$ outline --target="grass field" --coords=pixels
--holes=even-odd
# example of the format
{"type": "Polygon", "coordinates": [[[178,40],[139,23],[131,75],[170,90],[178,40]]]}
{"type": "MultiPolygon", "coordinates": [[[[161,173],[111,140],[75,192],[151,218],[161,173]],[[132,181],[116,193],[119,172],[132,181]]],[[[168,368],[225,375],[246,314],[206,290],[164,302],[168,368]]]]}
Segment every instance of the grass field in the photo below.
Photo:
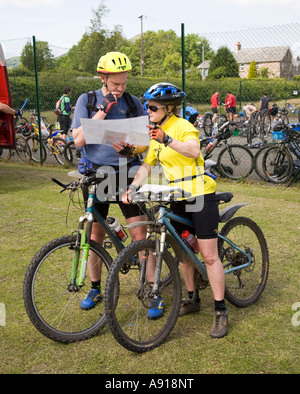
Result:
{"type": "MultiPolygon", "coordinates": [[[[212,322],[213,302],[210,287],[201,293],[202,309],[200,313],[180,318],[170,336],[163,345],[149,353],[139,355],[128,352],[116,342],[107,327],[95,337],[87,341],[66,345],[53,342],[42,335],[34,328],[26,314],[22,297],[23,280],[28,265],[35,253],[49,240],[67,234],[76,229],[76,220],[81,212],[71,206],[68,224],[66,228],[66,216],[68,201],[68,193],[60,194],[59,189],[50,179],[54,176],[62,181],[67,180],[67,169],[51,167],[36,167],[0,162],[0,204],[1,208],[0,241],[0,373],[19,374],[97,373],[104,374],[251,374],[292,374],[300,372],[300,319],[291,308],[300,301],[300,187],[296,186],[287,189],[281,186],[262,185],[218,181],[218,191],[232,191],[234,195],[233,203],[244,202],[252,203],[239,211],[239,215],[248,215],[260,225],[268,242],[270,257],[270,272],[266,289],[258,303],[243,310],[229,305],[229,335],[221,340],[214,340],[208,337],[212,322]]],[[[113,214],[121,219],[118,209],[113,214]]]]}

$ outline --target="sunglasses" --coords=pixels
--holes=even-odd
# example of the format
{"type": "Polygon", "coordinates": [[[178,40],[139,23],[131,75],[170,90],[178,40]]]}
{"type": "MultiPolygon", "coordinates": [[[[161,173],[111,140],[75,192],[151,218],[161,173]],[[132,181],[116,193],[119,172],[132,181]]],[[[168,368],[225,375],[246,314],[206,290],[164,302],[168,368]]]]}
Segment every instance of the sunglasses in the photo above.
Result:
{"type": "Polygon", "coordinates": [[[147,103],[146,108],[151,110],[153,112],[158,112],[156,111],[160,108],[164,108],[164,106],[160,106],[148,105],[147,103]]]}

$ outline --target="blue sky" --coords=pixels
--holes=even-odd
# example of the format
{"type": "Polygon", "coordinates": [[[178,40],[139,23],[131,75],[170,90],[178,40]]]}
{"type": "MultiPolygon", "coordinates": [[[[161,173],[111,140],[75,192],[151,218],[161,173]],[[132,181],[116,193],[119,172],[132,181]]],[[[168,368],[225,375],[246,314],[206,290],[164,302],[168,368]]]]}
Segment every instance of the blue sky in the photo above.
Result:
{"type": "MultiPolygon", "coordinates": [[[[139,16],[144,14],[144,31],[161,29],[165,30],[172,29],[180,36],[181,23],[185,24],[185,34],[231,31],[243,30],[254,27],[292,24],[300,22],[300,3],[294,0],[150,0],[146,1],[128,0],[112,0],[105,3],[110,11],[109,15],[103,20],[105,26],[111,31],[115,25],[122,25],[125,37],[130,38],[140,33],[141,26],[139,16]]],[[[49,44],[65,48],[69,48],[76,44],[90,25],[90,20],[92,16],[92,9],[96,9],[101,2],[97,0],[0,0],[0,41],[35,36],[39,40],[47,41],[49,44]]]]}

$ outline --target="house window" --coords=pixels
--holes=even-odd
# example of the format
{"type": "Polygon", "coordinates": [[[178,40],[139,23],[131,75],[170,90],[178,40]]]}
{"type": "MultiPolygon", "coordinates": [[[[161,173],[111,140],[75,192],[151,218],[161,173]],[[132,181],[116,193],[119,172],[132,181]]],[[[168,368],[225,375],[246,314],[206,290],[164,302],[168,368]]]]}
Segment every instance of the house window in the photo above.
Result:
{"type": "Polygon", "coordinates": [[[240,64],[240,71],[244,71],[245,69],[245,65],[244,64],[240,64]]]}
{"type": "Polygon", "coordinates": [[[256,70],[259,71],[260,66],[258,65],[260,64],[256,63],[256,70]]]}

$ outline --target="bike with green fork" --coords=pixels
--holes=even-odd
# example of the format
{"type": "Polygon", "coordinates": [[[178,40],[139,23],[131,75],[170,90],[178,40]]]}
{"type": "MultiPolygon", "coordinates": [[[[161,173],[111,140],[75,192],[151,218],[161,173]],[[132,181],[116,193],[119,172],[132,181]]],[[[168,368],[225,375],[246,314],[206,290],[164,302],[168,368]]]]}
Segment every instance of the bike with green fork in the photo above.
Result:
{"type": "MultiPolygon", "coordinates": [[[[92,255],[96,264],[102,261],[102,285],[106,280],[108,272],[113,260],[107,249],[114,247],[117,255],[126,245],[109,226],[93,203],[99,202],[97,198],[97,187],[104,177],[98,172],[87,176],[83,176],[76,172],[78,179],[68,184],[63,184],[55,179],[51,179],[63,188],[61,192],[70,190],[70,199],[74,204],[82,194],[82,187],[88,187],[89,191],[87,206],[84,214],[79,219],[77,232],[52,240],[39,250],[30,263],[25,276],[23,294],[26,311],[33,325],[44,335],[53,340],[64,343],[80,341],[96,335],[106,324],[103,302],[98,302],[94,309],[87,311],[81,309],[80,305],[87,291],[87,287],[92,282],[87,267],[88,258],[92,255]],[[104,229],[108,237],[105,241],[104,247],[95,242],[91,238],[92,225],[95,220],[99,222],[104,229]]],[[[104,204],[110,203],[117,203],[117,197],[100,201],[104,204]]]]}
{"type": "MultiPolygon", "coordinates": [[[[205,265],[189,246],[184,241],[172,225],[171,220],[186,225],[189,229],[192,225],[191,221],[181,216],[173,214],[168,207],[171,201],[189,196],[179,188],[161,187],[153,185],[144,185],[133,197],[136,202],[150,204],[152,212],[156,212],[154,220],[149,220],[147,224],[147,239],[132,243],[120,252],[110,269],[106,283],[104,301],[106,318],[111,332],[119,343],[128,350],[139,353],[149,351],[162,344],[170,334],[176,323],[181,303],[181,282],[178,265],[178,260],[183,262],[191,261],[196,268],[194,279],[198,290],[204,290],[209,284],[205,265]],[[163,313],[158,319],[150,319],[148,313],[155,300],[163,301],[163,313]],[[165,247],[166,241],[172,239],[172,247],[177,257],[177,262],[165,247]],[[153,264],[153,259],[155,269],[154,282],[149,282],[146,275],[153,264]],[[132,256],[140,256],[140,265],[138,270],[131,262],[132,256]],[[162,278],[169,278],[167,284],[162,278]]],[[[237,211],[246,204],[235,204],[228,206],[221,211],[219,222],[223,227],[218,233],[218,249],[220,258],[224,268],[226,282],[225,297],[233,305],[239,307],[246,307],[257,302],[265,288],[268,276],[269,266],[269,259],[267,243],[260,227],[251,219],[247,217],[233,217],[237,211]]],[[[233,197],[232,193],[216,193],[218,203],[229,203],[233,197]]],[[[139,226],[138,222],[131,226],[139,226]]]]}

